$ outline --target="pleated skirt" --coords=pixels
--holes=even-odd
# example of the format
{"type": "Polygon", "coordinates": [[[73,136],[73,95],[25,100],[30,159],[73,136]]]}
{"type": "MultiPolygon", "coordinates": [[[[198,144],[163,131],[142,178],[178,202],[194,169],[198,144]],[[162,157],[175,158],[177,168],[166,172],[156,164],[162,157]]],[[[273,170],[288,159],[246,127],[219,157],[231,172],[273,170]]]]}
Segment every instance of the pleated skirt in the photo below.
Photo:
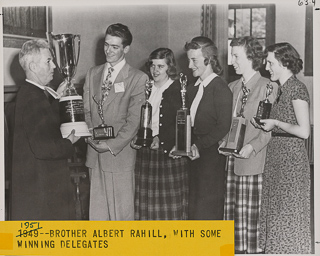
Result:
{"type": "Polygon", "coordinates": [[[152,150],[148,148],[142,148],[137,152],[137,156],[135,168],[135,220],[186,220],[188,211],[188,159],[184,157],[177,159],[173,159],[164,153],[162,149],[156,150],[152,150]]]}

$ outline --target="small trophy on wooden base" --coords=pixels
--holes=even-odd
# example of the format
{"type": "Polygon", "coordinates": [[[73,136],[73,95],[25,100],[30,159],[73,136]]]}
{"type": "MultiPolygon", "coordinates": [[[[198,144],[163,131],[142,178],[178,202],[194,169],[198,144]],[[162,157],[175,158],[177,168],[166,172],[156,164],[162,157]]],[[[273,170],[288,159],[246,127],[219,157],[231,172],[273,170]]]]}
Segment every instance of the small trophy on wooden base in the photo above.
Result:
{"type": "Polygon", "coordinates": [[[221,151],[231,153],[239,154],[240,151],[243,146],[245,134],[246,127],[248,122],[245,118],[241,117],[234,117],[232,120],[231,128],[229,133],[228,136],[227,142],[224,148],[220,148],[221,151]]]}
{"type": "Polygon", "coordinates": [[[107,126],[105,123],[103,112],[103,105],[109,94],[112,87],[112,83],[110,79],[113,71],[113,67],[109,67],[107,76],[103,83],[101,90],[102,95],[100,100],[97,100],[95,96],[93,96],[93,100],[94,100],[98,107],[98,114],[103,123],[98,126],[98,127],[93,128],[93,139],[96,140],[102,140],[107,139],[114,138],[114,128],[111,126],[107,126]]]}
{"type": "Polygon", "coordinates": [[[259,121],[262,119],[268,119],[270,116],[271,109],[272,107],[272,102],[271,104],[268,98],[271,94],[273,91],[273,87],[271,83],[268,83],[267,86],[266,95],[266,99],[262,101],[260,101],[258,107],[256,115],[254,118],[257,124],[261,125],[263,124],[259,121]]]}
{"type": "Polygon", "coordinates": [[[105,123],[104,117],[103,114],[103,107],[104,99],[98,100],[97,100],[95,96],[93,96],[93,100],[94,100],[98,107],[98,114],[102,122],[98,127],[93,128],[93,139],[96,140],[102,140],[107,139],[114,138],[114,130],[112,126],[107,126],[105,123]]]}
{"type": "Polygon", "coordinates": [[[243,86],[242,88],[243,92],[243,96],[242,99],[240,112],[238,116],[232,118],[232,122],[225,147],[218,149],[221,151],[229,153],[239,154],[239,153],[242,148],[244,143],[245,133],[248,122],[245,118],[243,114],[244,110],[250,90],[243,86]]]}
{"type": "Polygon", "coordinates": [[[135,143],[136,145],[144,147],[149,147],[152,143],[153,139],[152,134],[151,123],[152,125],[152,107],[148,100],[149,100],[154,82],[153,80],[148,80],[145,85],[145,92],[146,102],[142,105],[141,109],[140,126],[139,131],[138,129],[137,139],[135,143]]]}
{"type": "Polygon", "coordinates": [[[178,156],[190,156],[192,155],[191,148],[191,118],[189,109],[185,106],[186,104],[186,92],[187,80],[187,76],[182,73],[180,73],[181,95],[182,101],[182,105],[181,109],[177,110],[176,121],[176,126],[175,147],[175,151],[172,152],[173,155],[178,156]]]}

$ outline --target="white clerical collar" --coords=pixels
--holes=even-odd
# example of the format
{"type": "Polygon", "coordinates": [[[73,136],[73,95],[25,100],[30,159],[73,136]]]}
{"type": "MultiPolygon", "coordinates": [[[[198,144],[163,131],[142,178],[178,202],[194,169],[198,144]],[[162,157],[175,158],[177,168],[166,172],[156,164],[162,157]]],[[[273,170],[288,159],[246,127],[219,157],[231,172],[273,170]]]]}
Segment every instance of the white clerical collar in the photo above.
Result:
{"type": "Polygon", "coordinates": [[[204,86],[202,87],[206,87],[214,78],[218,76],[216,73],[212,73],[208,76],[202,81],[200,77],[198,79],[194,86],[198,86],[200,83],[204,86]]]}
{"type": "Polygon", "coordinates": [[[41,85],[35,82],[28,79],[25,79],[26,81],[38,87],[43,90],[45,90],[45,88],[46,86],[41,85]]]}
{"type": "Polygon", "coordinates": [[[52,95],[55,99],[58,99],[62,96],[60,95],[55,91],[51,88],[50,87],[41,85],[35,82],[28,79],[25,79],[27,82],[32,84],[36,86],[44,91],[46,91],[52,95]]]}

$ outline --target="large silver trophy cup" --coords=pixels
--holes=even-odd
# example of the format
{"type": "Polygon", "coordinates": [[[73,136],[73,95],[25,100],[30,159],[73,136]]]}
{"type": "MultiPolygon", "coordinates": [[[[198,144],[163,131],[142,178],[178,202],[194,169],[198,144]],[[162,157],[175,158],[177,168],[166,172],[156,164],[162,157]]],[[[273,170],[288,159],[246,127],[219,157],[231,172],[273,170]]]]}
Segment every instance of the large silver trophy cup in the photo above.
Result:
{"type": "Polygon", "coordinates": [[[58,69],[63,78],[67,80],[67,86],[62,97],[60,99],[60,114],[61,124],[60,128],[63,138],[67,137],[74,128],[75,132],[75,135],[83,137],[87,136],[91,136],[85,121],[83,103],[82,96],[78,95],[72,80],[76,72],[76,68],[78,63],[80,51],[80,35],[66,34],[53,35],[51,31],[48,35],[48,39],[51,51],[58,69]],[[78,43],[76,45],[76,39],[78,43]],[[75,51],[77,46],[77,52],[75,51]]]}

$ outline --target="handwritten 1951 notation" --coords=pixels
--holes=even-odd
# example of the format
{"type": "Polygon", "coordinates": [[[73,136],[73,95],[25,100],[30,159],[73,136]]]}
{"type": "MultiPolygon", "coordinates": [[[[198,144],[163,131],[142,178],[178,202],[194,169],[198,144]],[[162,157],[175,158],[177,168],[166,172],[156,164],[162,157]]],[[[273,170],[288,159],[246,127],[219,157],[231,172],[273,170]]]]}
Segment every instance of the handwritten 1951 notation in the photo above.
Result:
{"type": "Polygon", "coordinates": [[[21,237],[21,236],[25,237],[30,236],[38,237],[39,233],[38,232],[39,229],[42,229],[42,227],[40,227],[40,223],[38,222],[25,222],[21,223],[21,229],[18,230],[18,234],[19,233],[16,237],[21,237]]]}

